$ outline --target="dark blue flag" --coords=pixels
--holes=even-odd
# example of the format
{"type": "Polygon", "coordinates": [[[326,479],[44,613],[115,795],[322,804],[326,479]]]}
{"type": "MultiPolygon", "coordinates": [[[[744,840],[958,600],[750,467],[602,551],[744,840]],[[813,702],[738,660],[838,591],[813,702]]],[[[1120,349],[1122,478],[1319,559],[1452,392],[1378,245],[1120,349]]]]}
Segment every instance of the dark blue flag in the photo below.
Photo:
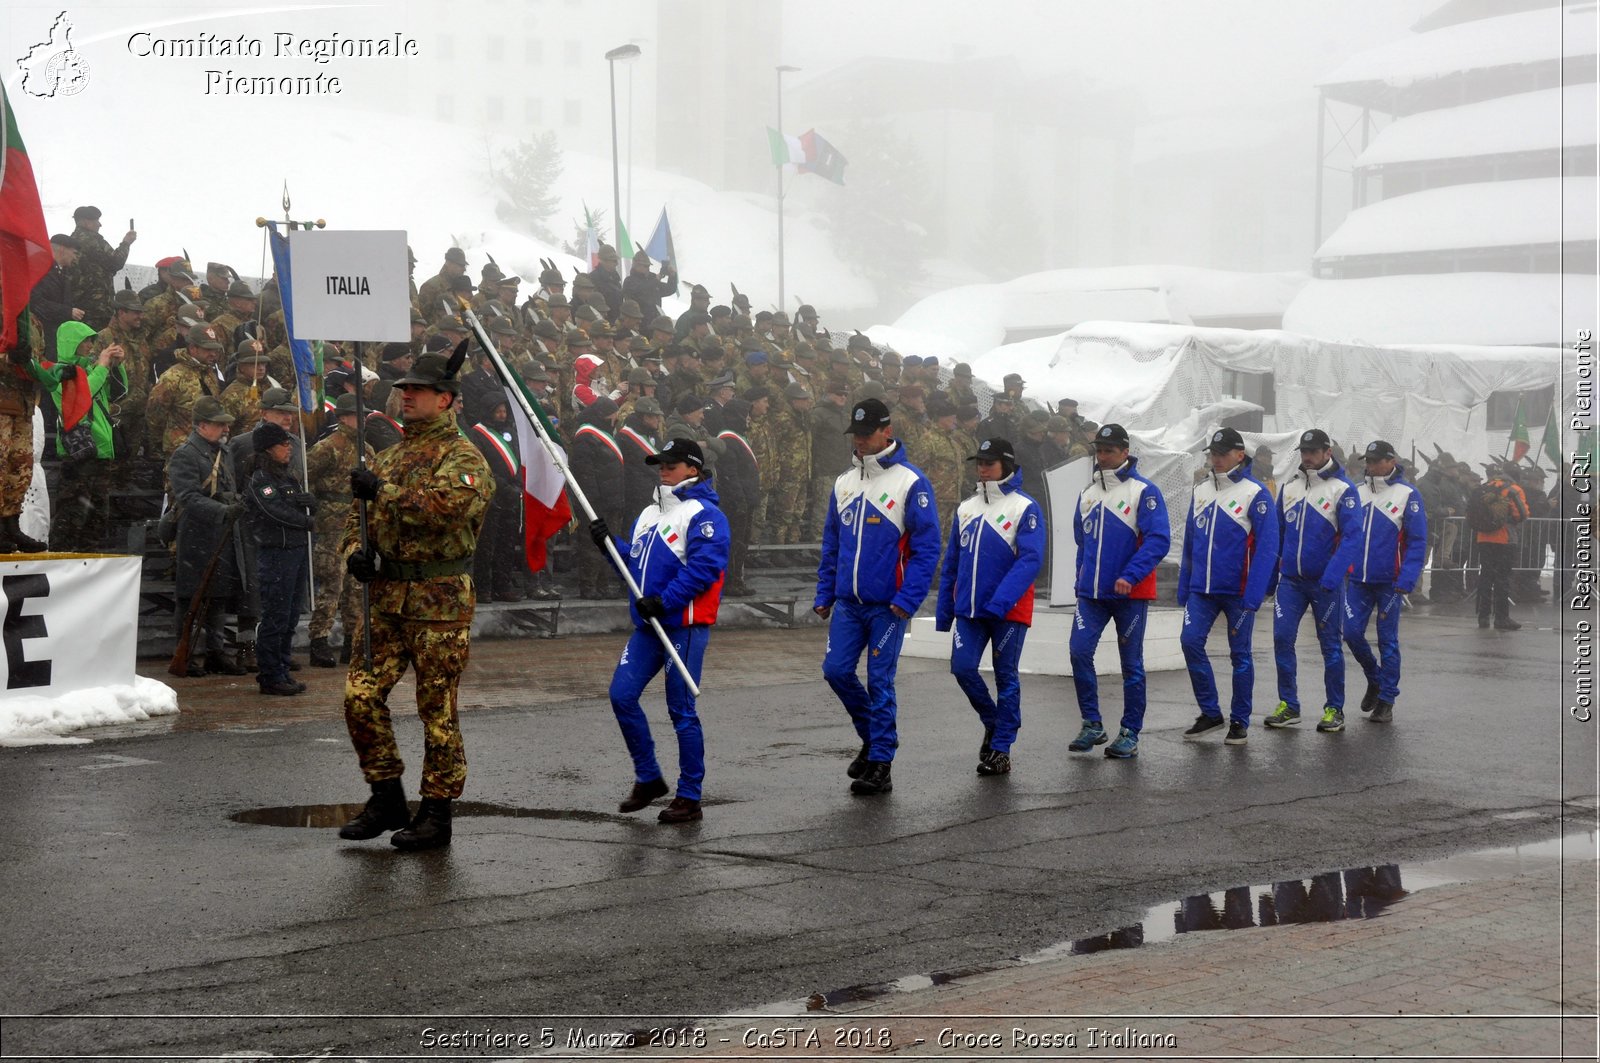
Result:
{"type": "Polygon", "coordinates": [[[296,372],[300,406],[303,411],[315,410],[315,400],[311,383],[316,375],[316,363],[310,340],[296,339],[292,303],[292,284],[289,243],[287,237],[279,232],[277,222],[268,221],[270,243],[293,364],[296,372]]]}

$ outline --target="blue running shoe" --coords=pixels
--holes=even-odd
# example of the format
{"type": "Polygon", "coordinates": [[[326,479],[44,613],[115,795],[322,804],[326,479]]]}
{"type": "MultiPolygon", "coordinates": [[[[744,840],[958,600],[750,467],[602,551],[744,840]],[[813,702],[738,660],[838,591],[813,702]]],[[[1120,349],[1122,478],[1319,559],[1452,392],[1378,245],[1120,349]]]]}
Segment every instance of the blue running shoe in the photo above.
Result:
{"type": "Polygon", "coordinates": [[[1121,728],[1117,739],[1107,746],[1105,753],[1106,757],[1116,759],[1129,759],[1138,756],[1138,735],[1126,728],[1121,728]]]}
{"type": "Polygon", "coordinates": [[[1102,723],[1095,721],[1085,721],[1078,735],[1068,746],[1069,751],[1078,752],[1090,750],[1093,746],[1107,743],[1108,737],[1102,723]]]}

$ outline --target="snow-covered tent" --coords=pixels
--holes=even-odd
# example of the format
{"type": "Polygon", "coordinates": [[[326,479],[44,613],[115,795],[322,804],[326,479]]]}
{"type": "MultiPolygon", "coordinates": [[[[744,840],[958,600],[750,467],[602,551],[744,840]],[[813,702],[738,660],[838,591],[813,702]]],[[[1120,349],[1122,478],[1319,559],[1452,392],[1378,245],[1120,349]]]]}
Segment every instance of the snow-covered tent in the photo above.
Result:
{"type": "Polygon", "coordinates": [[[1015,371],[1027,381],[1026,397],[1054,403],[1066,396],[1077,400],[1081,413],[1101,423],[1117,421],[1129,429],[1144,472],[1160,486],[1175,517],[1175,542],[1206,437],[1219,422],[1261,408],[1234,395],[1239,375],[1272,375],[1275,409],[1262,433],[1243,433],[1251,450],[1264,443],[1275,453],[1274,473],[1284,477],[1295,467],[1294,441],[1304,428],[1319,426],[1349,450],[1378,437],[1388,440],[1404,455],[1431,456],[1436,445],[1471,463],[1490,459],[1485,427],[1488,401],[1492,393],[1536,390],[1557,384],[1564,352],[1553,348],[1425,345],[1373,346],[1328,342],[1284,331],[1224,329],[1089,321],[1061,335],[998,347],[973,361],[974,375],[992,383],[1015,371]]]}

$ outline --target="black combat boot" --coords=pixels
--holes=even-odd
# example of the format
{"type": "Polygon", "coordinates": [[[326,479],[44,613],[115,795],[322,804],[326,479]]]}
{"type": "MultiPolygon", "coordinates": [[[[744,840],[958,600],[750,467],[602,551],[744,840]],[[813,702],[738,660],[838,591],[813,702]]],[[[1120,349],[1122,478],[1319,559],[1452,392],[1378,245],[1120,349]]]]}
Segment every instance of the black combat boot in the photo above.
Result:
{"type": "Polygon", "coordinates": [[[206,671],[210,673],[237,676],[249,674],[257,669],[253,667],[246,667],[238,661],[224,653],[207,653],[204,664],[206,671]]]}
{"type": "Polygon", "coordinates": [[[342,647],[339,654],[338,663],[343,664],[349,664],[352,658],[353,648],[353,634],[346,633],[343,637],[342,647]]]}
{"type": "Polygon", "coordinates": [[[328,668],[336,667],[338,662],[337,656],[326,636],[311,640],[309,651],[310,664],[315,667],[328,668]]]}
{"type": "Polygon", "coordinates": [[[867,767],[870,745],[864,742],[858,753],[847,768],[846,776],[854,780],[861,777],[867,767]]]}
{"type": "Polygon", "coordinates": [[[452,799],[422,798],[417,813],[410,826],[396,832],[391,838],[391,845],[405,851],[414,851],[445,847],[450,844],[452,829],[452,799]]]}
{"type": "Polygon", "coordinates": [[[238,664],[248,672],[255,672],[259,670],[259,663],[257,659],[255,644],[252,642],[240,643],[238,655],[238,664]]]}
{"type": "Polygon", "coordinates": [[[387,831],[405,829],[411,821],[401,779],[392,779],[371,783],[372,792],[362,812],[339,829],[339,837],[348,840],[366,840],[374,838],[387,831]]]}
{"type": "Polygon", "coordinates": [[[862,776],[852,782],[850,787],[852,794],[866,796],[891,793],[893,787],[891,776],[891,764],[887,762],[868,761],[862,776]]]}
{"type": "Polygon", "coordinates": [[[5,538],[11,542],[13,551],[24,553],[31,553],[44,552],[47,548],[45,543],[34,539],[24,533],[20,526],[20,515],[10,515],[3,520],[5,538]]]}

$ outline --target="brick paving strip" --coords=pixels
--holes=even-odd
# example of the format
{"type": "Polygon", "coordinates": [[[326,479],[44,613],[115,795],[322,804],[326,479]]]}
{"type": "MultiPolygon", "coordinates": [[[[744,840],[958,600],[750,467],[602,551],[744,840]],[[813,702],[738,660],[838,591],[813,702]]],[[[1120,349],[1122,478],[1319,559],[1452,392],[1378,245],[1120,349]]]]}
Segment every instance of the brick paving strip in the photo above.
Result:
{"type": "MultiPolygon", "coordinates": [[[[1596,1059],[1596,876],[1593,862],[1568,860],[1565,866],[1504,878],[1424,889],[1407,896],[1375,918],[1227,931],[1194,932],[1145,947],[1047,959],[785,1019],[717,1020],[709,1029],[713,1058],[903,1058],[1340,1059],[1596,1059]],[[788,1028],[787,1046],[747,1047],[746,1040],[788,1028]],[[835,1042],[879,1042],[883,1028],[890,1032],[891,1045],[844,1049],[835,1042]],[[810,1047],[807,1032],[815,1030],[820,1044],[810,1047]]],[[[628,1058],[658,1055],[645,1048],[628,1058]]]]}

